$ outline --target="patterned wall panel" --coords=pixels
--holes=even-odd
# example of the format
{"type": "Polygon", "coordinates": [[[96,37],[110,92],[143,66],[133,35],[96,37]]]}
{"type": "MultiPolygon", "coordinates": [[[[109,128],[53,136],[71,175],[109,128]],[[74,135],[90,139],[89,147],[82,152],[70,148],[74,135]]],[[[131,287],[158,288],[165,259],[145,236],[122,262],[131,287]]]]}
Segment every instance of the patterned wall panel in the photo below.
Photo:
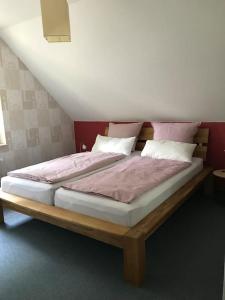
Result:
{"type": "Polygon", "coordinates": [[[74,141],[73,122],[52,97],[48,93],[20,60],[12,52],[4,42],[0,39],[0,94],[2,101],[3,114],[7,141],[7,147],[0,147],[0,174],[3,175],[7,173],[7,171],[43,161],[74,152],[74,141]]]}

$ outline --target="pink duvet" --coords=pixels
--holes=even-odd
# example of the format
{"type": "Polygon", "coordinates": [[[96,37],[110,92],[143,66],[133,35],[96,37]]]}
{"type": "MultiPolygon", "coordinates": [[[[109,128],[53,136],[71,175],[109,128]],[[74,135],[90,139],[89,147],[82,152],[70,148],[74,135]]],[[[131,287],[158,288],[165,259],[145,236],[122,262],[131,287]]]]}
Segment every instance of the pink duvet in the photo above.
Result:
{"type": "Polygon", "coordinates": [[[87,173],[106,166],[118,160],[122,159],[125,156],[121,154],[107,153],[100,153],[87,152],[83,153],[78,153],[67,156],[62,157],[52,160],[31,166],[20,169],[14,171],[8,172],[9,176],[15,177],[37,181],[45,182],[54,183],[87,173]]]}
{"type": "Polygon", "coordinates": [[[191,163],[170,160],[156,159],[145,157],[136,156],[127,160],[123,161],[112,167],[74,182],[68,183],[63,186],[68,189],[87,193],[91,193],[103,195],[124,203],[129,203],[137,197],[149,190],[155,187],[164,181],[175,175],[189,166],[191,163]]]}

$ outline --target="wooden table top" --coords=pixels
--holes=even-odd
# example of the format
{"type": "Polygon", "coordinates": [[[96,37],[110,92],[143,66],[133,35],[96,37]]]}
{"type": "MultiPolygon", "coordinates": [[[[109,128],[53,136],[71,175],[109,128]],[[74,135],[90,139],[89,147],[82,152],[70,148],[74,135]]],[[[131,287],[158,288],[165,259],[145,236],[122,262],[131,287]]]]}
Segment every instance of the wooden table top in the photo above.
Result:
{"type": "Polygon", "coordinates": [[[214,175],[218,177],[223,178],[225,179],[225,169],[220,169],[222,170],[216,170],[213,172],[213,176],[214,175]]]}

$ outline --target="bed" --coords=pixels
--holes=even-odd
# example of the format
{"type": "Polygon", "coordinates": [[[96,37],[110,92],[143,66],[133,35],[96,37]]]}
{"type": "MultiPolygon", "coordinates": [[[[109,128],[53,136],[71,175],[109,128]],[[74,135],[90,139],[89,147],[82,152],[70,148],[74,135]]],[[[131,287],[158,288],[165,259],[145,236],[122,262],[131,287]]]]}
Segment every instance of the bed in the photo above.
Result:
{"type": "MultiPolygon", "coordinates": [[[[123,249],[124,272],[124,276],[127,281],[136,286],[140,285],[144,279],[145,259],[145,242],[152,233],[190,196],[198,187],[209,179],[212,169],[206,166],[200,167],[198,164],[199,168],[191,179],[189,178],[174,192],[161,202],[157,207],[153,207],[151,211],[143,218],[131,227],[127,225],[116,224],[111,221],[104,220],[98,217],[89,216],[78,212],[71,211],[61,207],[47,205],[43,203],[31,201],[31,200],[0,191],[0,223],[4,223],[3,208],[4,207],[26,214],[38,219],[61,227],[86,236],[109,244],[123,249]]],[[[209,131],[206,127],[205,129],[199,129],[195,137],[195,141],[198,145],[195,152],[195,156],[205,159],[206,157],[209,131]]],[[[149,127],[143,128],[139,137],[136,148],[138,150],[142,150],[146,140],[152,139],[153,133],[153,129],[149,127]]]]}

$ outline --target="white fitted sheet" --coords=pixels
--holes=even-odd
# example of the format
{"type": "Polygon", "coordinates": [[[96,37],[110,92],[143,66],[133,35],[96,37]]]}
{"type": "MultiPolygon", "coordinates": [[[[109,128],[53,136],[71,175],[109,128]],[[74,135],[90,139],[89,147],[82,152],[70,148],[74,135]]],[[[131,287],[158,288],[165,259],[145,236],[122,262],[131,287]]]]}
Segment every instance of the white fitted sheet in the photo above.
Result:
{"type": "MultiPolygon", "coordinates": [[[[99,171],[107,168],[121,161],[120,160],[101,168],[93,171],[64,181],[53,184],[33,181],[32,180],[24,179],[8,176],[1,178],[1,187],[4,192],[12,194],[32,200],[41,202],[50,205],[54,205],[54,199],[55,191],[65,183],[68,182],[77,180],[99,171]]],[[[140,154],[140,151],[136,151],[131,154],[131,156],[140,154]]],[[[128,156],[123,159],[128,159],[130,156],[128,156]]]]}
{"type": "Polygon", "coordinates": [[[142,195],[129,204],[118,202],[109,198],[101,196],[73,191],[62,188],[58,189],[55,194],[55,206],[56,206],[87,215],[122,225],[130,227],[135,225],[181,187],[203,169],[203,161],[199,158],[194,158],[191,166],[167,180],[158,186],[142,195]]]}

